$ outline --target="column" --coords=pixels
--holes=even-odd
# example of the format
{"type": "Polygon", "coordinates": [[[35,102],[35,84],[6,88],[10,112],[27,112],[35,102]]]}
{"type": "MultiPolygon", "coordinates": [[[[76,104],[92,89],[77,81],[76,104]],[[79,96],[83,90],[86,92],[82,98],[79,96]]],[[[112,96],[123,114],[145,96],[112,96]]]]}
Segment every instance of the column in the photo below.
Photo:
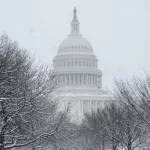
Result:
{"type": "Polygon", "coordinates": [[[64,74],[64,83],[66,86],[66,74],[64,74]]]}
{"type": "Polygon", "coordinates": [[[100,76],[98,74],[98,86],[100,89],[100,76]]]}
{"type": "Polygon", "coordinates": [[[75,76],[75,83],[77,86],[78,83],[77,82],[78,78],[76,73],[75,76]]]}
{"type": "Polygon", "coordinates": [[[77,74],[77,80],[78,78],[77,82],[78,80],[78,85],[80,85],[79,76],[79,74],[77,74]]]}
{"type": "Polygon", "coordinates": [[[94,80],[93,74],[90,76],[92,77],[91,80],[92,86],[94,83],[93,78],[94,80]]]}
{"type": "Polygon", "coordinates": [[[84,85],[86,85],[86,74],[84,74],[84,85]]]}
{"type": "Polygon", "coordinates": [[[70,85],[74,84],[73,83],[72,73],[71,75],[70,73],[70,85]]]}
{"type": "Polygon", "coordinates": [[[93,84],[95,87],[95,75],[93,75],[93,84]]]}
{"type": "Polygon", "coordinates": [[[95,84],[94,80],[95,82],[94,77],[94,73],[93,75],[93,87],[95,84]]]}
{"type": "Polygon", "coordinates": [[[91,86],[91,74],[89,74],[89,83],[91,86]]]}
{"type": "Polygon", "coordinates": [[[69,74],[66,74],[67,78],[67,86],[69,83],[69,74]]]}
{"type": "Polygon", "coordinates": [[[69,73],[69,86],[71,83],[71,75],[69,73]]]}
{"type": "Polygon", "coordinates": [[[85,85],[84,78],[84,74],[82,74],[82,77],[83,85],[85,85]]]}
{"type": "Polygon", "coordinates": [[[87,81],[86,74],[84,74],[85,85],[87,85],[87,81]]]}
{"type": "Polygon", "coordinates": [[[82,100],[79,100],[80,104],[80,114],[82,114],[82,100]]]}
{"type": "Polygon", "coordinates": [[[96,87],[98,85],[97,82],[98,81],[97,78],[97,74],[96,77],[96,87]]]}
{"type": "Polygon", "coordinates": [[[73,85],[75,85],[75,74],[73,74],[73,85]]]}
{"type": "Polygon", "coordinates": [[[89,85],[89,74],[87,74],[87,85],[89,85]]]}
{"type": "Polygon", "coordinates": [[[84,76],[85,75],[81,74],[81,82],[83,86],[84,84],[84,76]]]}
{"type": "Polygon", "coordinates": [[[62,80],[61,78],[62,81],[63,86],[65,82],[64,75],[64,74],[62,74],[62,80]]]}

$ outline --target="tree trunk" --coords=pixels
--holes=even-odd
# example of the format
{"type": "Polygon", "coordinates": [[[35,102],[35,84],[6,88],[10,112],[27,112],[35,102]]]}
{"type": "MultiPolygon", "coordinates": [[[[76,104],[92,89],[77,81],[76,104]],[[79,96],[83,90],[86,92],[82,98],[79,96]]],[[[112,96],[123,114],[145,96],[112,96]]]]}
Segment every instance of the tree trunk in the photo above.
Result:
{"type": "Polygon", "coordinates": [[[113,143],[113,150],[117,150],[117,144],[113,143]]]}
{"type": "Polygon", "coordinates": [[[105,150],[105,141],[103,137],[102,142],[102,148],[100,149],[105,150]]]}
{"type": "Polygon", "coordinates": [[[0,145],[0,150],[4,150],[4,145],[0,145]]]}
{"type": "Polygon", "coordinates": [[[32,146],[32,150],[36,150],[36,147],[34,146],[32,146]]]}
{"type": "MultiPolygon", "coordinates": [[[[3,125],[3,126],[0,130],[0,150],[4,150],[4,147],[5,137],[4,137],[6,125],[3,125]]],[[[0,114],[3,118],[6,114],[5,107],[4,108],[4,104],[5,103],[1,102],[1,112],[0,114]]],[[[3,124],[5,124],[7,121],[7,117],[6,117],[2,120],[3,124]]]]}
{"type": "Polygon", "coordinates": [[[127,149],[130,150],[132,149],[131,146],[132,145],[130,140],[128,143],[128,145],[127,149]]]}

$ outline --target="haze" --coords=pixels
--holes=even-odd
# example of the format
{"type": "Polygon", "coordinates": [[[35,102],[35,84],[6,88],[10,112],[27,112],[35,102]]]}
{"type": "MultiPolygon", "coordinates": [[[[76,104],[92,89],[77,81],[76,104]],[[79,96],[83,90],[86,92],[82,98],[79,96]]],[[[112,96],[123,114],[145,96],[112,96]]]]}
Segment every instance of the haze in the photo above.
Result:
{"type": "Polygon", "coordinates": [[[99,67],[103,72],[103,88],[113,88],[113,81],[114,77],[120,78],[130,78],[134,75],[139,77],[143,77],[145,72],[150,73],[150,69],[149,65],[150,61],[150,0],[54,0],[0,0],[0,34],[6,33],[10,36],[12,40],[17,40],[22,48],[26,48],[31,54],[35,54],[36,58],[46,64],[52,65],[52,61],[57,52],[58,47],[62,40],[67,37],[70,32],[70,25],[73,15],[73,8],[76,7],[78,19],[80,23],[80,32],[92,45],[95,53],[99,61],[99,67]]]}

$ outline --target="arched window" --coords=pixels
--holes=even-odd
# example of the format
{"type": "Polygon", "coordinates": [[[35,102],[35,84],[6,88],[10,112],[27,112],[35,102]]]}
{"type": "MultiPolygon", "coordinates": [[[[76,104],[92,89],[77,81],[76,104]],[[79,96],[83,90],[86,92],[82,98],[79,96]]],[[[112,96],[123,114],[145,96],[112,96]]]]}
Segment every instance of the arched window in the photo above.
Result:
{"type": "Polygon", "coordinates": [[[68,67],[70,64],[68,60],[68,62],[68,67]]]}

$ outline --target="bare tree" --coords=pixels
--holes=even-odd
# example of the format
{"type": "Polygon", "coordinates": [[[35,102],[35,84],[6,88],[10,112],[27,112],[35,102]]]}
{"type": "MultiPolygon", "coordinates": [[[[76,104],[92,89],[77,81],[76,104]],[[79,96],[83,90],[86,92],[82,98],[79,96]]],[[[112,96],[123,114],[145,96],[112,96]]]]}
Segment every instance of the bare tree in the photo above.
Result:
{"type": "Polygon", "coordinates": [[[97,114],[100,121],[101,119],[102,124],[102,128],[101,128],[102,130],[105,134],[109,142],[112,146],[112,149],[115,150],[116,150],[120,143],[121,143],[120,139],[116,136],[118,133],[118,129],[117,125],[118,120],[120,120],[122,110],[121,109],[116,103],[111,103],[105,107],[106,108],[101,111],[98,111],[97,114]]]}
{"type": "MultiPolygon", "coordinates": [[[[134,115],[143,123],[140,126],[140,128],[145,130],[145,131],[149,132],[150,128],[150,91],[150,79],[149,75],[146,74],[145,78],[142,79],[142,78],[133,77],[131,80],[116,80],[115,83],[115,97],[119,100],[131,107],[134,111],[134,115]]],[[[146,138],[149,139],[149,136],[146,138]]],[[[147,141],[146,139],[145,142],[147,141]]]]}
{"type": "Polygon", "coordinates": [[[145,130],[149,130],[150,128],[150,93],[150,79],[149,75],[145,75],[147,76],[143,79],[138,78],[134,77],[133,78],[133,79],[129,81],[130,80],[123,81],[125,80],[116,80],[115,83],[115,97],[124,103],[125,103],[131,106],[135,111],[135,115],[141,120],[145,123],[145,130]]]}
{"type": "Polygon", "coordinates": [[[55,76],[53,72],[49,68],[45,67],[39,67],[35,65],[33,59],[30,58],[26,51],[19,48],[18,44],[13,42],[5,35],[0,37],[0,149],[3,150],[20,147],[26,146],[32,144],[34,150],[36,145],[42,145],[46,139],[51,139],[56,133],[58,134],[64,127],[64,123],[67,118],[66,113],[57,113],[57,103],[51,98],[51,94],[55,88],[56,84],[55,76]]]}
{"type": "Polygon", "coordinates": [[[106,135],[103,130],[103,122],[101,113],[100,109],[98,112],[93,112],[89,114],[85,114],[85,118],[82,123],[81,127],[81,131],[80,131],[83,138],[85,142],[85,147],[88,147],[90,149],[98,149],[96,148],[103,150],[107,147],[106,146],[105,143],[108,142],[107,137],[106,139],[106,135]]]}
{"type": "MultiPolygon", "coordinates": [[[[84,127],[87,131],[84,131],[85,136],[90,137],[92,142],[93,138],[95,143],[98,138],[102,146],[103,144],[103,139],[105,139],[105,141],[109,147],[112,146],[112,149],[115,150],[118,148],[116,147],[122,147],[127,150],[132,150],[136,148],[144,142],[147,137],[147,131],[143,130],[141,127],[143,126],[143,122],[140,121],[135,115],[135,110],[130,107],[126,104],[124,103],[120,103],[118,99],[118,103],[110,103],[110,105],[108,105],[103,109],[96,112],[94,112],[85,116],[84,127]]],[[[106,148],[105,146],[102,147],[106,148]]],[[[96,143],[93,144],[96,145],[96,143]]]]}
{"type": "Polygon", "coordinates": [[[135,113],[133,109],[127,105],[122,105],[124,106],[120,106],[122,110],[122,111],[119,117],[117,123],[116,121],[118,132],[116,135],[116,139],[117,137],[121,143],[121,146],[128,150],[132,150],[136,148],[142,144],[145,140],[147,137],[147,131],[141,128],[143,126],[143,122],[140,121],[135,115],[135,113]]]}

